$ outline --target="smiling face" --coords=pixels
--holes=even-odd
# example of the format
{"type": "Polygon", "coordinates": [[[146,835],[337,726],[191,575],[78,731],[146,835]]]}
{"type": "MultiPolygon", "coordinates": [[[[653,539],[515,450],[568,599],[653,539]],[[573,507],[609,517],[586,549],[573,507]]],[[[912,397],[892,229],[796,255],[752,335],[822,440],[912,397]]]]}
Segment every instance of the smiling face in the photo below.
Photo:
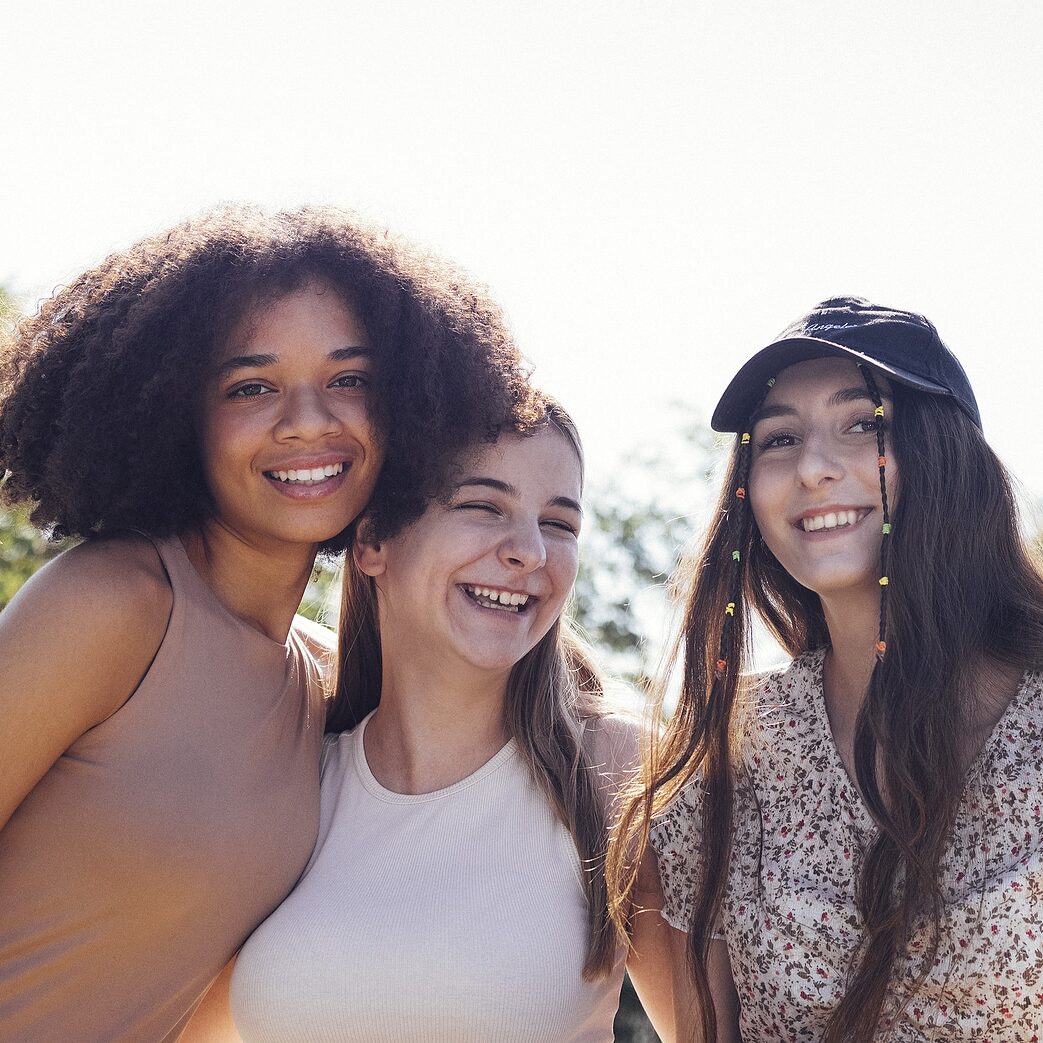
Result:
{"type": "Polygon", "coordinates": [[[551,425],[530,436],[504,435],[493,445],[483,446],[463,461],[446,501],[434,501],[413,525],[378,546],[356,544],[355,557],[361,571],[375,578],[382,649],[388,662],[394,655],[435,657],[431,660],[506,677],[512,667],[539,642],[559,616],[576,577],[578,562],[577,539],[581,522],[581,464],[574,445],[551,425]]]}
{"type": "MultiPolygon", "coordinates": [[[[781,372],[757,414],[751,432],[752,457],[749,484],[750,505],[766,546],[796,581],[827,599],[857,593],[879,595],[882,507],[878,465],[877,418],[863,378],[854,363],[846,359],[824,358],[798,363],[781,372]]],[[[892,499],[896,470],[886,431],[888,496],[892,499]]],[[[891,403],[886,382],[877,376],[886,416],[891,415],[891,403]]]]}
{"type": "Polygon", "coordinates": [[[273,541],[314,546],[337,535],[359,514],[370,497],[382,460],[382,448],[369,416],[369,390],[375,360],[363,324],[333,288],[313,280],[298,290],[250,312],[234,327],[224,347],[217,352],[201,410],[200,437],[205,475],[214,505],[214,522],[255,545],[269,545],[273,541]]]}

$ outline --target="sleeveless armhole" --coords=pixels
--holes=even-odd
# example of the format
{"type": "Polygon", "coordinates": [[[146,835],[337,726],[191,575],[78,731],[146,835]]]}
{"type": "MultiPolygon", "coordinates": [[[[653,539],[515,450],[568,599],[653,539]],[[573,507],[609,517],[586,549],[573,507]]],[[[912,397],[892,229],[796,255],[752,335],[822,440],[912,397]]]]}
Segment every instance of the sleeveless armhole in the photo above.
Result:
{"type": "Polygon", "coordinates": [[[160,640],[153,651],[147,665],[139,679],[125,699],[107,715],[93,727],[103,724],[110,719],[130,702],[148,677],[152,670],[157,657],[165,641],[169,631],[174,612],[176,595],[172,578],[166,562],[158,544],[152,536],[140,530],[133,530],[131,534],[142,538],[150,544],[155,554],[171,594],[170,607],[160,640]]]}

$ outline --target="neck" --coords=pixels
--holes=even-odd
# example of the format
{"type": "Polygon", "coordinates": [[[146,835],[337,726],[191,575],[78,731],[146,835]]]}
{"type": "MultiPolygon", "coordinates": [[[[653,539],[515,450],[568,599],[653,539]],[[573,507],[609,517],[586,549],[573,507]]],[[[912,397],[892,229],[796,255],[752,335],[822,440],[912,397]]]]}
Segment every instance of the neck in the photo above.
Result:
{"type": "Polygon", "coordinates": [[[855,727],[858,714],[864,700],[875,661],[875,646],[878,636],[880,603],[878,591],[850,593],[841,598],[820,597],[830,640],[823,668],[823,683],[825,706],[836,747],[850,774],[854,777],[853,755],[855,727]]]}
{"type": "Polygon", "coordinates": [[[181,539],[192,565],[229,611],[249,625],[276,641],[285,642],[310,577],[318,547],[312,544],[278,544],[262,547],[251,544],[218,522],[208,522],[202,528],[182,534],[181,539]]]}
{"type": "Polygon", "coordinates": [[[505,716],[506,677],[431,665],[430,661],[399,663],[392,654],[384,656],[380,703],[365,731],[365,750],[370,769],[382,786],[399,793],[424,793],[447,787],[473,773],[495,755],[508,740],[505,716]]]}

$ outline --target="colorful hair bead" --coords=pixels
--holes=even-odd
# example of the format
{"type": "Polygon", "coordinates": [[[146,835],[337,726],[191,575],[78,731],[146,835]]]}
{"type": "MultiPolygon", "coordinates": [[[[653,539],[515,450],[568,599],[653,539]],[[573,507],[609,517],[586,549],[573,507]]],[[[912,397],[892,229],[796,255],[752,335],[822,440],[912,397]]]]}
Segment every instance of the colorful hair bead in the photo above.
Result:
{"type": "Polygon", "coordinates": [[[739,550],[734,550],[731,552],[732,560],[737,562],[741,560],[741,555],[739,550]]]}
{"type": "Polygon", "coordinates": [[[748,445],[750,442],[750,433],[743,433],[741,436],[741,445],[748,445]]]}
{"type": "Polygon", "coordinates": [[[716,671],[718,675],[722,674],[725,670],[727,666],[727,661],[723,659],[718,659],[716,662],[716,671]]]}
{"type": "Polygon", "coordinates": [[[874,414],[876,417],[883,418],[885,414],[884,411],[884,407],[881,405],[877,405],[875,409],[874,414]]]}
{"type": "Polygon", "coordinates": [[[886,576],[882,576],[879,581],[880,586],[889,586],[889,578],[886,576]]]}
{"type": "Polygon", "coordinates": [[[726,615],[734,615],[735,607],[735,602],[730,602],[726,605],[725,612],[726,615]]]}
{"type": "Polygon", "coordinates": [[[892,531],[892,527],[891,523],[885,522],[882,526],[882,533],[885,535],[889,535],[892,531]]]}
{"type": "Polygon", "coordinates": [[[738,499],[745,499],[746,493],[745,487],[740,487],[736,489],[736,493],[735,494],[738,499]]]}
{"type": "Polygon", "coordinates": [[[875,650],[877,655],[881,657],[885,654],[887,646],[885,641],[880,640],[876,643],[875,650]]]}
{"type": "Polygon", "coordinates": [[[886,466],[886,457],[882,455],[878,457],[878,466],[882,468],[886,466]]]}
{"type": "Polygon", "coordinates": [[[773,377],[768,379],[766,385],[769,389],[773,387],[777,380],[773,377]]]}

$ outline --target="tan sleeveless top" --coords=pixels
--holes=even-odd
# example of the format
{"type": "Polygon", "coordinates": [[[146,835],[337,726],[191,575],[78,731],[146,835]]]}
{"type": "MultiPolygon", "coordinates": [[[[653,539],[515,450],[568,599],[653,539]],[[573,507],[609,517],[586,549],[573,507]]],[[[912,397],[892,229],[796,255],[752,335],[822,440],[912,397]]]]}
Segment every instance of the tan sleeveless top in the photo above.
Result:
{"type": "Polygon", "coordinates": [[[155,1043],[176,1039],[201,994],[244,939],[287,893],[307,862],[317,833],[324,708],[317,666],[296,633],[283,646],[232,616],[195,571],[177,538],[155,542],[174,595],[168,629],[148,673],[130,699],[113,715],[81,736],[48,771],[0,832],[0,1042],[155,1043]]]}

